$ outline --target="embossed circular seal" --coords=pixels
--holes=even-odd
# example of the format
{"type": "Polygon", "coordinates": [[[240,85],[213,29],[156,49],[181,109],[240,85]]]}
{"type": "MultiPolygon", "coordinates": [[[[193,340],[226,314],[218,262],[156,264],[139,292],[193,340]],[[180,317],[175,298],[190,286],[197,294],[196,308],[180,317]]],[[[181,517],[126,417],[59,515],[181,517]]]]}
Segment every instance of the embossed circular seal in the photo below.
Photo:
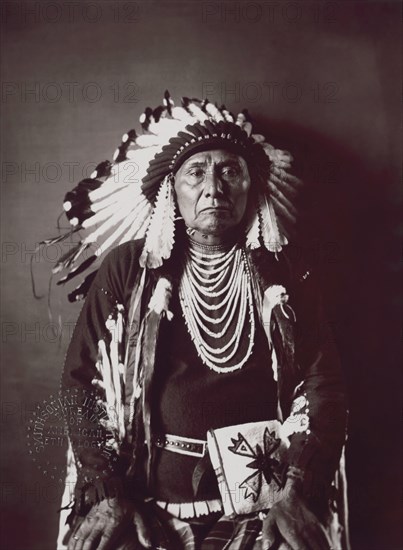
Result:
{"type": "MultiPolygon", "coordinates": [[[[37,406],[36,411],[31,415],[27,428],[27,444],[31,458],[38,469],[44,474],[54,480],[63,481],[60,477],[60,467],[55,459],[56,454],[61,447],[67,450],[69,440],[74,442],[74,450],[76,455],[86,450],[94,452],[98,448],[97,455],[102,458],[102,468],[99,473],[106,473],[113,470],[113,466],[117,459],[117,455],[113,450],[113,435],[107,429],[108,412],[105,406],[95,393],[76,388],[62,391],[56,396],[52,395],[37,406]]],[[[96,468],[96,460],[93,467],[96,468]]]]}

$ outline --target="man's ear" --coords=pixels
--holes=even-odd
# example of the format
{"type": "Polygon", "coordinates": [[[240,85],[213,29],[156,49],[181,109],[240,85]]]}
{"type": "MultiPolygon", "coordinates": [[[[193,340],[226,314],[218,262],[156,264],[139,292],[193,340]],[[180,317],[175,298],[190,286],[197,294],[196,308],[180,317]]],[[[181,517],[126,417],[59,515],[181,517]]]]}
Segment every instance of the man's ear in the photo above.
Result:
{"type": "Polygon", "coordinates": [[[249,220],[253,219],[259,207],[258,194],[256,187],[251,181],[250,187],[248,192],[247,203],[245,214],[244,218],[249,220]]]}

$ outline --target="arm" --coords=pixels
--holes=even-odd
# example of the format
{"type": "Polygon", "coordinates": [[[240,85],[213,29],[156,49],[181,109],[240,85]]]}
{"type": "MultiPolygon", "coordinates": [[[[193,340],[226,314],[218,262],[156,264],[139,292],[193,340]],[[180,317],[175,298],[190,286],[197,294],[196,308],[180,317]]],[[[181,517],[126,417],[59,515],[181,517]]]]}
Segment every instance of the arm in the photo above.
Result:
{"type": "MultiPolygon", "coordinates": [[[[64,394],[75,391],[82,403],[86,391],[94,399],[97,393],[93,381],[100,378],[96,364],[98,357],[98,342],[103,339],[108,347],[111,336],[105,324],[109,316],[116,311],[117,304],[123,305],[127,313],[127,305],[130,300],[131,282],[138,271],[137,254],[138,247],[125,245],[112,251],[104,260],[93,282],[78,320],[68,351],[62,376],[62,390],[64,394]]],[[[76,461],[78,476],[75,493],[75,511],[80,514],[85,514],[91,505],[109,495],[120,493],[122,476],[125,466],[115,452],[106,453],[104,444],[100,447],[83,447],[84,440],[82,436],[83,428],[94,431],[94,427],[99,431],[101,424],[96,420],[82,416],[79,425],[73,424],[68,429],[76,461]]],[[[95,402],[90,409],[94,410],[95,402]]]]}
{"type": "MultiPolygon", "coordinates": [[[[79,429],[96,430],[99,442],[99,430],[102,429],[104,441],[106,437],[106,432],[98,421],[82,415],[80,423],[69,424],[69,434],[75,457],[77,469],[74,510],[70,521],[73,531],[68,544],[69,550],[80,550],[92,547],[103,550],[125,532],[128,526],[133,525],[133,517],[137,519],[137,524],[141,520],[132,503],[127,497],[123,481],[128,465],[124,459],[114,451],[105,453],[106,445],[85,447],[79,429]]],[[[96,365],[98,358],[98,341],[103,340],[108,348],[112,337],[105,324],[110,315],[114,315],[118,304],[124,305],[124,312],[127,316],[134,281],[138,275],[138,252],[142,247],[131,243],[113,250],[104,260],[94,280],[80,315],[67,354],[62,379],[62,389],[64,393],[77,391],[79,404],[85,394],[93,398],[90,410],[95,411],[96,396],[104,397],[95,387],[93,382],[101,378],[96,365]]],[[[144,527],[138,535],[145,531],[144,527]]]]}
{"type": "Polygon", "coordinates": [[[303,270],[295,279],[295,283],[290,288],[290,302],[296,314],[296,323],[294,327],[295,359],[293,372],[283,372],[283,392],[284,416],[288,416],[292,399],[302,394],[307,398],[307,411],[310,421],[309,432],[293,434],[288,454],[289,469],[284,498],[271,509],[264,523],[263,532],[264,548],[269,548],[275,540],[276,528],[292,548],[328,549],[330,544],[325,531],[318,520],[324,521],[330,492],[330,485],[340,458],[340,454],[345,438],[347,411],[340,367],[332,336],[325,318],[316,282],[311,274],[306,277],[303,270]],[[291,392],[296,385],[297,391],[291,392]]]}
{"type": "Polygon", "coordinates": [[[298,392],[306,395],[308,403],[310,423],[310,434],[293,434],[289,451],[289,464],[303,471],[302,490],[304,495],[314,510],[318,513],[329,498],[329,489],[339,462],[342,448],[345,441],[347,416],[346,398],[339,359],[328,321],[325,317],[321,298],[313,272],[304,278],[300,275],[295,284],[291,299],[295,309],[297,324],[295,351],[297,366],[302,384],[298,392]]]}

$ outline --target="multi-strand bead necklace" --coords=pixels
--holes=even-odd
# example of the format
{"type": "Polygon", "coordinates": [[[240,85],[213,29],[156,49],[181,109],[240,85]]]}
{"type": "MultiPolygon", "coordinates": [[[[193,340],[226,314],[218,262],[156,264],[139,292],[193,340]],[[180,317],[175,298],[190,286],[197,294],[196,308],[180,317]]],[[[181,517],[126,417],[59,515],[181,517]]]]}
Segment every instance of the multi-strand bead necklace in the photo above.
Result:
{"type": "Polygon", "coordinates": [[[217,373],[227,373],[240,369],[251,355],[254,343],[255,324],[250,273],[244,250],[235,245],[228,251],[223,251],[223,247],[203,245],[191,241],[186,256],[186,262],[179,289],[180,301],[187,327],[198,353],[204,364],[217,373]],[[241,344],[241,337],[248,323],[250,329],[247,349],[243,357],[231,366],[225,366],[236,356],[241,344]],[[220,341],[228,334],[226,343],[220,346],[220,341]],[[210,337],[210,344],[206,342],[206,337],[210,337]],[[227,333],[232,329],[232,334],[227,333]]]}

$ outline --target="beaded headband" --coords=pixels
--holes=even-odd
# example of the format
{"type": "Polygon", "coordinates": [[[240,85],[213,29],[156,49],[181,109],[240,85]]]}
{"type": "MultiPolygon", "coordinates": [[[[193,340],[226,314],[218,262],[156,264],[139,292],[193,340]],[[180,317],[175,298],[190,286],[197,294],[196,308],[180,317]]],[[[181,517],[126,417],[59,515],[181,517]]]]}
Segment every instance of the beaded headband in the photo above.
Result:
{"type": "Polygon", "coordinates": [[[271,163],[262,146],[251,137],[238,125],[233,122],[225,121],[214,121],[206,120],[204,124],[198,123],[186,126],[184,131],[179,132],[177,136],[173,137],[162,149],[149,164],[146,175],[143,179],[142,190],[149,200],[154,201],[155,193],[164,177],[170,173],[175,173],[187,159],[198,152],[216,149],[226,149],[243,157],[247,162],[250,172],[265,171],[267,179],[271,163]]]}
{"type": "Polygon", "coordinates": [[[170,256],[174,242],[175,220],[175,203],[171,177],[186,159],[200,151],[221,148],[228,149],[242,156],[247,163],[253,185],[258,188],[256,209],[247,224],[247,246],[254,248],[262,246],[275,253],[287,243],[287,237],[296,220],[295,197],[302,182],[291,173],[292,157],[289,152],[277,149],[265,141],[264,136],[252,133],[252,125],[245,110],[235,118],[224,106],[220,108],[206,100],[183,98],[181,106],[175,106],[168,92],[164,93],[163,104],[154,109],[148,107],[139,119],[143,130],[141,136],[133,129],[123,135],[121,144],[116,150],[112,161],[101,162],[89,178],[82,180],[65,197],[63,208],[71,227],[70,232],[42,241],[39,246],[48,246],[78,235],[78,241],[54,266],[52,274],[63,274],[56,284],[65,284],[77,276],[87,274],[79,286],[69,293],[69,301],[82,299],[88,291],[96,272],[97,261],[115,247],[127,241],[146,238],[139,264],[149,268],[159,267],[170,256]]]}

